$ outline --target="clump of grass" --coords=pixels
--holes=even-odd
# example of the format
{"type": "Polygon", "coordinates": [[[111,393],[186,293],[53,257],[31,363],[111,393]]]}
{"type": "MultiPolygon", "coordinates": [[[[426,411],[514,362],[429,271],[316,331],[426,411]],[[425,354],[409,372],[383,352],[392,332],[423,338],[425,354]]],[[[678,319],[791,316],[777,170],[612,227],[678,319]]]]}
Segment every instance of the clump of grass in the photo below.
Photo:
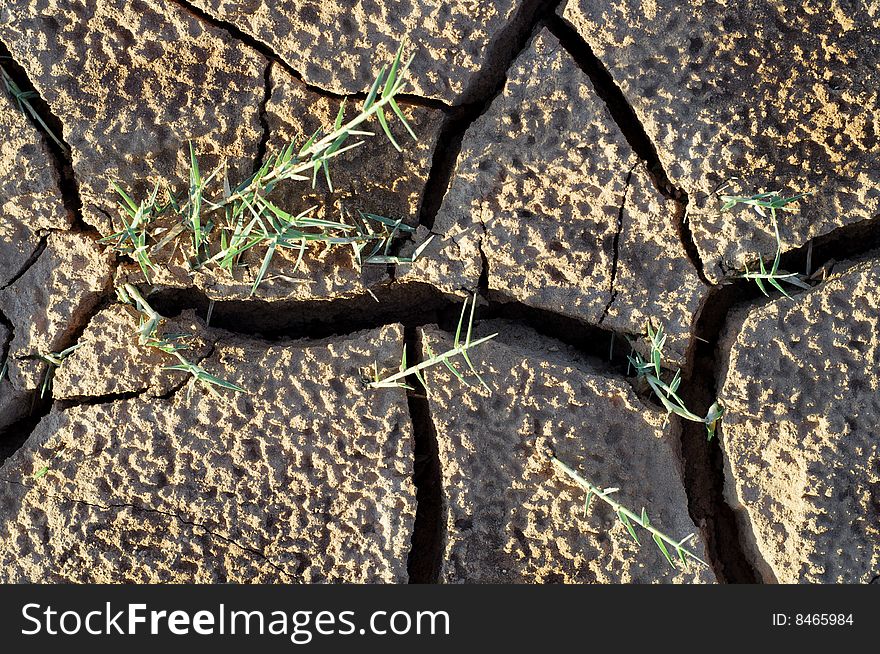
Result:
{"type": "Polygon", "coordinates": [[[757,194],[752,196],[740,196],[722,195],[723,204],[720,211],[728,211],[738,204],[750,206],[763,218],[769,218],[773,227],[776,241],[776,254],[768,272],[763,257],[758,257],[758,271],[750,271],[747,264],[743,273],[737,277],[754,281],[763,294],[769,298],[769,294],[764,284],[766,282],[790,299],[791,297],[782,286],[782,282],[808,291],[811,287],[796,273],[790,273],[779,269],[781,259],[782,245],[778,226],[777,211],[792,211],[788,206],[811,194],[811,192],[800,193],[786,198],[777,191],[771,191],[757,194]]]}
{"type": "Polygon", "coordinates": [[[654,330],[649,321],[646,326],[646,332],[650,345],[649,361],[644,359],[637,352],[629,356],[629,362],[635,369],[639,377],[647,382],[656,396],[667,410],[667,421],[670,414],[675,414],[689,421],[705,423],[709,441],[714,437],[717,423],[723,415],[724,409],[717,401],[712,404],[704,418],[687,409],[684,401],[677,393],[681,383],[681,369],[676,370],[672,378],[668,383],[663,380],[662,369],[662,351],[666,341],[666,335],[661,325],[654,330]]]}
{"type": "MultiPolygon", "coordinates": [[[[52,352],[48,353],[39,354],[35,357],[47,364],[46,370],[41,387],[40,398],[45,398],[46,394],[51,392],[54,378],[55,370],[61,365],[63,361],[81,346],[81,344],[76,344],[56,353],[52,352]]],[[[4,371],[6,366],[4,363],[4,371]]]]}
{"type": "Polygon", "coordinates": [[[191,397],[195,383],[202,383],[213,395],[218,395],[215,387],[236,392],[247,393],[246,389],[209,373],[197,364],[188,360],[180,353],[190,348],[182,341],[184,334],[159,335],[159,330],[164,318],[153,309],[133,285],[125,284],[118,292],[119,299],[127,304],[134,306],[140,315],[138,330],[139,344],[159,350],[173,356],[178,360],[177,364],[164,367],[165,370],[176,370],[188,373],[193,381],[188,390],[188,397],[191,397]]]}
{"type": "Polygon", "coordinates": [[[15,100],[20,110],[24,113],[28,114],[41,126],[44,131],[59,147],[63,151],[67,151],[67,147],[63,142],[52,130],[30,102],[37,94],[31,91],[24,91],[18,86],[4,67],[0,64],[0,79],[6,92],[15,100]]]}
{"type": "Polygon", "coordinates": [[[434,353],[426,342],[425,347],[428,358],[420,363],[407,367],[406,347],[404,345],[399,371],[384,378],[379,374],[378,364],[374,364],[370,381],[366,384],[371,388],[386,388],[397,387],[415,390],[404,381],[408,375],[414,375],[429,393],[429,387],[422,371],[442,363],[466,386],[472,386],[456,367],[453,361],[456,357],[461,357],[470,371],[484,388],[491,392],[490,388],[478,373],[469,356],[468,352],[479,345],[488,341],[495,337],[497,333],[473,340],[473,324],[476,305],[476,294],[471,299],[470,313],[466,333],[462,342],[462,331],[468,307],[468,299],[464,302],[457,327],[452,348],[442,353],[434,353]]]}
{"type": "Polygon", "coordinates": [[[274,256],[279,250],[289,250],[297,256],[293,271],[298,271],[307,250],[318,243],[327,246],[351,245],[359,265],[369,264],[384,265],[410,262],[422,252],[427,243],[422,244],[410,258],[391,255],[391,242],[402,233],[414,231],[402,222],[360,211],[356,221],[345,222],[345,211],[338,221],[313,218],[314,207],[292,215],[269,198],[281,182],[310,182],[313,189],[320,173],[333,192],[329,165],[335,158],[363,144],[363,140],[351,140],[375,135],[362,127],[374,118],[393,146],[401,149],[391,132],[386,111],[391,111],[411,135],[416,138],[395,98],[401,91],[411,60],[403,61],[401,46],[390,66],[382,67],[356,116],[346,121],[346,102],[342,103],[331,129],[317,131],[301,145],[292,142],[273,155],[250,177],[233,187],[225,172],[222,177],[222,188],[210,190],[214,181],[219,187],[220,167],[207,175],[202,173],[193,145],[189,145],[189,182],[186,192],[179,197],[166,188],[164,201],[160,203],[158,185],[146,200],[137,203],[118,183],[113,185],[121,199],[121,229],[103,239],[119,253],[131,256],[137,261],[148,282],[157,268],[155,259],[164,248],[174,245],[169,259],[183,246],[191,272],[210,265],[231,273],[241,265],[241,258],[246,252],[257,249],[264,254],[250,290],[252,296],[264,281],[274,256]]]}
{"type": "Polygon", "coordinates": [[[555,469],[587,491],[587,495],[584,506],[584,514],[588,512],[591,499],[595,497],[610,506],[635,542],[641,546],[634,524],[649,532],[653,540],[671,566],[676,568],[676,561],[670,553],[670,549],[675,553],[682,565],[687,565],[689,559],[708,567],[707,563],[685,546],[696,537],[692,533],[679,540],[671,538],[651,524],[646,509],[642,508],[641,513],[637,514],[609,497],[620,489],[614,488],[599,488],[587,480],[569,466],[560,460],[552,453],[547,453],[555,469]]]}

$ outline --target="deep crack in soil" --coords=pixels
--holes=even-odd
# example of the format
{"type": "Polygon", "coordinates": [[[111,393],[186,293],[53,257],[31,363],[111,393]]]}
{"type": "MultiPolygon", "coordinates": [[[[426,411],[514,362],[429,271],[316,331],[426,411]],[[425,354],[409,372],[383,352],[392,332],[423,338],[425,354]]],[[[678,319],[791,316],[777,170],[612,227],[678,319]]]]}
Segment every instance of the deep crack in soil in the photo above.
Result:
{"type": "Polygon", "coordinates": [[[419,210],[418,223],[431,231],[443,200],[448,190],[460,151],[464,134],[475,121],[486,112],[492,103],[501,93],[507,81],[507,75],[511,65],[525,49],[532,37],[548,18],[554,13],[561,0],[525,0],[506,27],[498,34],[489,48],[486,68],[473,78],[463,96],[463,102],[449,111],[439,133],[419,210]]]}
{"type": "MultiPolygon", "coordinates": [[[[425,388],[414,374],[405,380],[411,388],[406,394],[414,435],[414,467],[413,480],[416,487],[417,508],[407,565],[410,583],[437,583],[440,574],[445,533],[445,517],[442,478],[437,439],[436,427],[431,417],[430,408],[425,388]]],[[[405,345],[408,354],[407,361],[411,366],[422,362],[422,347],[417,328],[407,327],[405,331],[405,345]]]]}
{"type": "MultiPolygon", "coordinates": [[[[724,481],[723,458],[720,443],[723,436],[723,418],[712,442],[708,441],[705,424],[678,418],[681,428],[681,449],[683,480],[688,500],[691,518],[702,533],[708,556],[719,581],[730,583],[757,583],[760,577],[744,551],[735,512],[725,501],[723,494],[724,481]]],[[[706,298],[696,321],[681,385],[680,394],[687,408],[700,416],[705,415],[717,397],[719,386],[718,343],[729,313],[737,303],[748,299],[747,286],[742,284],[713,287],[706,298]]]]}
{"type": "Polygon", "coordinates": [[[44,140],[51,154],[52,162],[58,176],[63,205],[72,218],[74,231],[97,235],[97,230],[85,222],[83,217],[81,196],[72,163],[70,145],[65,141],[62,121],[52,111],[50,106],[42,97],[31,82],[25,69],[14,60],[5,44],[0,41],[0,57],[8,74],[22,91],[33,94],[28,100],[56,137],[64,144],[64,149],[50,137],[43,126],[28,113],[24,113],[36,129],[45,136],[44,140]]]}
{"type": "MultiPolygon", "coordinates": [[[[0,425],[0,466],[10,456],[23,446],[42,419],[49,414],[54,404],[51,397],[51,393],[46,397],[41,397],[41,389],[36,389],[28,392],[30,399],[30,409],[28,414],[6,426],[0,425]]],[[[72,325],[64,335],[57,351],[62,351],[76,344],[94,317],[113,302],[115,296],[109,289],[105,289],[102,295],[97,298],[95,306],[78,322],[72,325]]],[[[10,333],[13,334],[13,326],[9,324],[10,333]]],[[[49,372],[47,363],[46,373],[49,372]]],[[[0,383],[9,383],[8,380],[0,383]]],[[[4,315],[3,320],[7,321],[4,315]]]]}
{"type": "Polygon", "coordinates": [[[664,196],[675,201],[677,207],[673,217],[675,228],[691,263],[704,283],[708,283],[705,277],[703,264],[695,244],[687,219],[688,194],[683,189],[675,186],[670,180],[660,160],[656,147],[621,89],[601,60],[596,56],[591,47],[570,23],[560,16],[555,14],[548,19],[548,28],[591,81],[594,89],[607,108],[612,118],[637,156],[646,163],[649,175],[658,191],[664,196]]]}

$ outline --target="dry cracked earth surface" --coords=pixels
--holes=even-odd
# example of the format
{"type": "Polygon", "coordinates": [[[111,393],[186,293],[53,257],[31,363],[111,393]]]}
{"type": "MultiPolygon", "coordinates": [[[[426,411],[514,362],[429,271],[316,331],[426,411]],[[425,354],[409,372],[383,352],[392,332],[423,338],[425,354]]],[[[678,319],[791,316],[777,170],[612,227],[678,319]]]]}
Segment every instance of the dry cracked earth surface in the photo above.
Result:
{"type": "Polygon", "coordinates": [[[0,582],[568,582],[572,583],[875,582],[880,576],[880,84],[880,3],[847,1],[425,0],[4,0],[0,10],[0,67],[25,92],[40,121],[0,88],[0,462],[0,582]],[[120,225],[112,183],[121,180],[140,199],[158,182],[186,189],[190,141],[207,171],[223,164],[231,178],[243,179],[280,148],[332,123],[344,97],[364,98],[376,73],[404,39],[415,56],[400,105],[417,138],[392,125],[400,154],[379,136],[335,161],[334,182],[283,189],[279,202],[293,211],[317,204],[324,219],[346,206],[399,219],[414,230],[394,245],[403,255],[434,236],[413,265],[360,266],[350,248],[314,247],[300,261],[282,251],[251,298],[259,256],[231,273],[171,259],[148,283],[137,265],[99,240],[120,225]],[[468,387],[441,365],[425,372],[427,387],[367,389],[365,370],[396,371],[403,350],[412,364],[451,347],[462,300],[477,297],[475,336],[498,335],[470,353],[486,384],[467,374],[468,387]],[[681,397],[700,416],[716,398],[726,410],[714,441],[701,424],[671,416],[626,363],[630,346],[645,354],[645,321],[665,326],[667,375],[682,368],[681,397]],[[771,222],[744,205],[722,212],[720,194],[775,190],[814,192],[778,218],[783,268],[801,273],[808,286],[766,296],[740,272],[777,248],[771,222]],[[219,391],[193,382],[170,354],[138,345],[138,314],[115,291],[129,282],[167,319],[163,329],[188,336],[190,362],[248,392],[219,391]],[[669,565],[647,534],[637,546],[613,512],[559,472],[548,452],[636,512],[645,507],[654,526],[677,539],[694,532],[688,547],[708,564],[669,565]],[[39,357],[68,350],[57,366],[39,357]]]}

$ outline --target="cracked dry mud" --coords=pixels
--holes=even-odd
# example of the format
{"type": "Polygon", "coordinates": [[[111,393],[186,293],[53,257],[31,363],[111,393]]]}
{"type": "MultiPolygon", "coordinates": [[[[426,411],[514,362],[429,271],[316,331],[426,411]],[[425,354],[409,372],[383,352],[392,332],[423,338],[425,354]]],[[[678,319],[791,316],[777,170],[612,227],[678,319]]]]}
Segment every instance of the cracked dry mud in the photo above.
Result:
{"type": "Polygon", "coordinates": [[[0,52],[10,53],[9,71],[67,146],[62,149],[0,88],[0,352],[7,365],[0,386],[0,581],[97,582],[488,582],[563,583],[869,582],[880,575],[878,422],[880,418],[880,237],[876,124],[878,12],[841,1],[754,3],[568,0],[333,2],[214,0],[7,0],[0,9],[0,52]],[[295,258],[280,252],[254,298],[248,297],[261,254],[254,252],[234,276],[212,270],[191,273],[180,251],[147,284],[137,265],[100,244],[118,213],[110,182],[121,181],[140,198],[158,181],[183,189],[191,140],[206,171],[224,163],[232,180],[242,180],[276,149],[332,122],[344,95],[359,100],[405,36],[415,59],[401,105],[419,139],[392,124],[402,154],[378,137],[334,162],[334,188],[280,187],[279,202],[293,211],[317,203],[327,219],[347,207],[403,219],[417,234],[396,246],[404,256],[432,233],[435,241],[414,265],[358,267],[349,249],[315,249],[293,276],[295,258]],[[815,190],[781,221],[785,267],[824,269],[807,290],[765,300],[755,286],[730,277],[774,246],[770,223],[746,209],[720,213],[718,191],[726,181],[735,192],[815,190]],[[451,345],[462,299],[478,294],[476,336],[500,333],[470,355],[490,388],[463,385],[442,365],[427,372],[429,391],[364,388],[366,369],[396,370],[405,347],[411,364],[451,345]],[[666,328],[665,366],[683,369],[689,408],[702,415],[716,395],[727,409],[716,440],[706,445],[704,425],[671,418],[626,365],[627,338],[643,353],[646,319],[666,328]],[[608,508],[595,500],[584,515],[586,492],[553,470],[549,450],[594,484],[621,488],[615,498],[676,539],[694,532],[693,551],[710,564],[671,567],[646,533],[639,547],[608,508]],[[113,290],[131,282],[167,317],[163,332],[186,335],[188,360],[249,392],[212,391],[172,369],[173,357],[137,344],[138,315],[113,290]],[[43,398],[44,355],[74,346],[43,398]]]}

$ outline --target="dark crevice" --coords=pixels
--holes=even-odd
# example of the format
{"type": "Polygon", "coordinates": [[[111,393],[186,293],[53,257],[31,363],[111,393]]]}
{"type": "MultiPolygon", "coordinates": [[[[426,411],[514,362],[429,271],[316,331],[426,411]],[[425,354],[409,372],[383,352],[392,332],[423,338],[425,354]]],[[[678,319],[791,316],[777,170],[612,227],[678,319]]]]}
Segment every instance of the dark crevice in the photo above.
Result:
{"type": "Polygon", "coordinates": [[[424,188],[419,214],[419,223],[431,231],[443,200],[448,190],[460,151],[464,134],[477,119],[484,114],[506,85],[509,68],[523,51],[543,21],[552,16],[560,0],[526,0],[503,30],[498,33],[488,49],[483,70],[472,78],[468,88],[462,95],[462,103],[452,109],[447,116],[440,130],[432,159],[430,171],[424,188]]]}
{"type": "Polygon", "coordinates": [[[631,169],[627,174],[618,213],[616,228],[613,240],[613,257],[609,285],[609,299],[598,322],[599,326],[603,323],[617,295],[617,291],[615,287],[619,256],[619,245],[620,239],[623,229],[625,207],[627,194],[634,169],[631,169]]]}
{"type": "MultiPolygon", "coordinates": [[[[365,292],[332,300],[299,300],[268,302],[263,300],[217,300],[214,304],[211,321],[212,327],[239,334],[258,337],[268,341],[296,338],[318,339],[347,334],[395,323],[414,326],[436,323],[441,315],[455,306],[455,302],[430,285],[419,283],[392,282],[371,288],[373,295],[365,292]]],[[[147,298],[153,308],[165,317],[174,317],[186,310],[193,310],[199,315],[205,315],[211,300],[200,290],[195,288],[181,289],[163,289],[150,294],[147,298]]]]}
{"type": "MultiPolygon", "coordinates": [[[[416,489],[417,508],[407,565],[409,583],[437,583],[440,575],[445,534],[445,521],[442,476],[436,430],[431,417],[430,408],[424,387],[416,376],[412,375],[406,380],[413,390],[407,390],[407,400],[414,433],[414,470],[413,479],[416,489]]],[[[422,350],[418,330],[408,326],[405,330],[405,345],[410,366],[422,362],[422,350]]]]}
{"type": "Polygon", "coordinates": [[[46,249],[47,243],[47,238],[44,234],[40,239],[37,247],[31,255],[27,259],[17,273],[11,277],[5,285],[0,286],[0,290],[8,288],[14,284],[19,279],[33,266],[46,249]]]}
{"type": "MultiPolygon", "coordinates": [[[[21,448],[28,439],[43,417],[48,414],[51,407],[51,400],[40,398],[39,390],[30,392],[24,400],[31,403],[32,411],[4,428],[0,429],[0,465],[21,448]]],[[[8,380],[2,383],[9,384],[8,380]]]]}
{"type": "Polygon", "coordinates": [[[613,374],[630,377],[628,372],[629,364],[627,357],[630,351],[627,339],[635,336],[631,334],[618,333],[553,311],[532,307],[517,301],[509,299],[499,292],[492,291],[489,296],[488,306],[480,309],[480,318],[485,319],[503,319],[527,326],[542,335],[559,341],[575,349],[597,368],[613,374]]]}
{"type": "Polygon", "coordinates": [[[478,241],[478,250],[481,262],[481,268],[477,286],[477,292],[481,297],[488,298],[490,291],[490,267],[488,259],[483,247],[483,243],[486,233],[485,226],[483,226],[483,235],[478,241]]]}
{"type": "Polygon", "coordinates": [[[63,148],[46,133],[45,128],[28,114],[27,115],[34,127],[43,134],[45,143],[51,155],[53,165],[57,175],[63,204],[72,222],[73,229],[79,232],[97,234],[96,229],[83,220],[83,207],[78,183],[74,173],[69,145],[64,138],[63,124],[30,81],[24,68],[13,59],[8,48],[0,41],[0,58],[6,71],[22,91],[32,93],[29,102],[47,125],[51,131],[64,145],[63,148]]]}
{"type": "Polygon", "coordinates": [[[264,71],[264,95],[259,107],[259,120],[262,130],[261,140],[258,144],[252,173],[255,175],[263,163],[267,153],[268,144],[271,134],[271,130],[267,114],[267,109],[272,93],[272,88],[271,73],[273,62],[270,60],[267,64],[264,71]]]}
{"type": "Polygon", "coordinates": [[[695,269],[700,280],[707,285],[712,285],[705,274],[705,267],[694,240],[688,217],[688,210],[689,198],[686,193],[682,192],[682,196],[675,200],[676,205],[674,218],[677,234],[682,245],[689,260],[695,269]]]}
{"type": "Polygon", "coordinates": [[[634,110],[609,71],[593,51],[591,47],[570,23],[558,15],[554,15],[548,19],[548,27],[579,66],[590,79],[596,93],[605,104],[612,118],[637,156],[646,163],[648,173],[658,191],[664,196],[676,202],[675,227],[687,255],[701,279],[705,282],[704,268],[686,219],[687,193],[671,182],[661,162],[656,148],[634,110]]]}
{"type": "Polygon", "coordinates": [[[106,394],[93,396],[85,396],[69,397],[56,401],[55,408],[64,411],[74,408],[86,406],[92,406],[134,399],[143,395],[146,389],[141,390],[106,394]]]}
{"type": "MultiPolygon", "coordinates": [[[[212,327],[269,341],[304,338],[317,339],[346,335],[395,323],[411,328],[432,324],[454,330],[461,310],[462,299],[448,296],[429,284],[407,282],[393,282],[373,289],[374,298],[366,293],[330,301],[320,300],[267,302],[262,300],[215,300],[212,318],[212,327]]],[[[627,340],[633,334],[622,334],[547,310],[531,307],[495,291],[483,296],[485,304],[479,311],[480,320],[505,319],[529,326],[537,332],[560,341],[607,366],[612,339],[619,345],[609,365],[620,374],[626,374],[628,349],[627,340]]],[[[147,297],[152,307],[164,317],[174,317],[190,309],[203,316],[210,301],[202,291],[194,288],[158,290],[147,297]]]]}
{"type": "MultiPolygon", "coordinates": [[[[840,227],[826,234],[812,239],[811,265],[813,272],[825,266],[834,262],[855,261],[870,255],[876,255],[875,251],[880,250],[880,215],[867,220],[840,227]]],[[[782,255],[780,268],[793,272],[803,273],[806,269],[807,262],[811,247],[811,243],[807,243],[782,255]]]]}
{"type": "MultiPolygon", "coordinates": [[[[713,566],[720,580],[733,583],[756,583],[762,578],[757,564],[751,560],[744,546],[736,513],[723,498],[724,466],[722,450],[724,423],[722,419],[716,439],[707,442],[705,427],[701,424],[682,420],[682,454],[685,485],[692,519],[701,528],[713,566]]],[[[722,381],[719,377],[725,363],[720,341],[731,311],[748,306],[764,298],[757,285],[746,280],[731,280],[726,284],[712,287],[702,307],[696,323],[680,393],[689,409],[703,416],[716,398],[722,381]]],[[[812,246],[813,269],[831,262],[856,261],[863,258],[876,258],[880,252],[880,217],[871,220],[842,227],[814,240],[812,246]]],[[[781,267],[791,271],[805,271],[810,244],[806,244],[783,255],[781,267]]],[[[788,291],[795,299],[804,292],[789,286],[788,291]]],[[[780,298],[780,293],[773,293],[771,297],[780,298]]]]}
{"type": "MultiPolygon", "coordinates": [[[[723,438],[723,419],[714,440],[708,441],[704,423],[681,420],[681,451],[685,489],[687,494],[691,518],[701,531],[709,559],[719,580],[728,583],[758,583],[761,578],[745,551],[736,515],[723,497],[724,479],[723,455],[719,444],[723,438]]],[[[746,284],[738,283],[711,288],[697,319],[679,393],[690,411],[704,416],[717,397],[719,381],[717,374],[721,367],[718,346],[730,310],[754,297],[755,291],[746,284]]]]}

